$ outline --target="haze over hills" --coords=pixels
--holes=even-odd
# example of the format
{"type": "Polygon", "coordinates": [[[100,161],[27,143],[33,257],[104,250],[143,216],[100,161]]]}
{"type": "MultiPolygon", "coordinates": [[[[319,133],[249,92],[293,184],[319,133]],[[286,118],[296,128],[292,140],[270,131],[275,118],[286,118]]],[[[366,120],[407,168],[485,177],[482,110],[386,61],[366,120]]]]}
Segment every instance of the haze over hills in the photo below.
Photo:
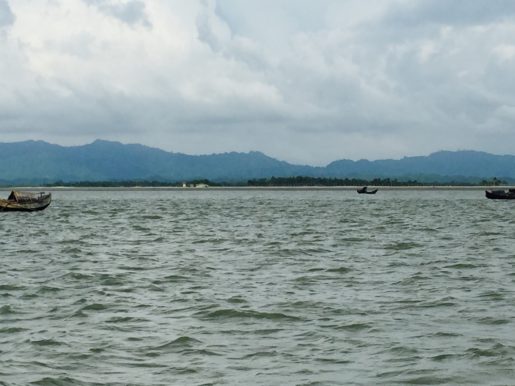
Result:
{"type": "Polygon", "coordinates": [[[2,157],[2,168],[0,172],[0,180],[3,184],[16,183],[51,183],[56,182],[150,180],[173,182],[197,179],[232,182],[258,178],[300,176],[350,178],[392,178],[403,179],[414,178],[420,181],[443,181],[491,178],[495,177],[511,180],[515,179],[515,155],[496,155],[475,151],[439,151],[428,156],[406,157],[399,160],[355,161],[342,159],[335,161],[324,167],[316,167],[304,165],[295,165],[269,157],[260,152],[239,153],[235,152],[209,155],[189,155],[170,152],[137,144],[123,144],[116,142],[98,140],[88,145],[66,147],[39,141],[30,141],[11,143],[0,143],[0,153],[2,157]]]}

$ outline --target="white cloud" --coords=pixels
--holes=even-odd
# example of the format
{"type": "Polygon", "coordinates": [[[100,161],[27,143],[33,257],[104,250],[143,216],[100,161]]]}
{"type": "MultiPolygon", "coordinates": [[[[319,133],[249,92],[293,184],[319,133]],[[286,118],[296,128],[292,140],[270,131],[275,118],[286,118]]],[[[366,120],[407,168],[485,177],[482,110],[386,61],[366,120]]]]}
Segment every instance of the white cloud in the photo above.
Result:
{"type": "Polygon", "coordinates": [[[492,52],[496,55],[498,56],[498,58],[504,61],[510,61],[515,58],[515,45],[511,44],[502,44],[493,48],[492,52]]]}
{"type": "Polygon", "coordinates": [[[515,153],[515,130],[511,128],[513,121],[515,75],[512,70],[515,53],[515,6],[512,1],[495,0],[488,3],[474,0],[453,2],[393,0],[363,2],[355,0],[264,0],[256,1],[218,0],[57,0],[50,1],[0,0],[0,119],[2,140],[43,139],[65,144],[80,143],[100,138],[139,142],[171,150],[195,153],[259,149],[282,159],[320,164],[339,158],[380,158],[425,153],[441,149],[470,148],[515,153]]]}

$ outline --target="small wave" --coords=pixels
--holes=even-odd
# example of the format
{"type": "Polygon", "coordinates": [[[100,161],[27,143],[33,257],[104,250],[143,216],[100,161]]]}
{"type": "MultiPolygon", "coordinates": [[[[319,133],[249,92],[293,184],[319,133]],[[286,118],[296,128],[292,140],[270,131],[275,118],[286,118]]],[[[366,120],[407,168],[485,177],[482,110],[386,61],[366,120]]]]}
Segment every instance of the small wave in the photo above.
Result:
{"type": "Polygon", "coordinates": [[[296,284],[303,285],[307,285],[316,283],[322,280],[328,280],[326,279],[334,280],[334,277],[328,276],[318,275],[314,275],[312,276],[301,276],[294,279],[293,280],[296,284]]]}
{"type": "MultiPolygon", "coordinates": [[[[146,288],[144,289],[155,292],[164,292],[165,290],[164,288],[156,284],[151,284],[142,288],[146,288]]],[[[131,288],[127,288],[123,291],[126,292],[133,292],[133,289],[131,288]]]]}
{"type": "MultiPolygon", "coordinates": [[[[84,382],[73,378],[67,377],[46,377],[39,380],[31,383],[32,385],[43,386],[99,386],[106,385],[103,383],[94,383],[84,382]]],[[[114,386],[116,384],[111,384],[114,386]]]]}
{"type": "Polygon", "coordinates": [[[162,217],[158,215],[145,215],[141,217],[142,219],[153,220],[158,220],[162,219],[162,217]]]}
{"type": "Polygon", "coordinates": [[[187,349],[183,351],[183,354],[193,355],[202,356],[219,356],[222,354],[216,353],[216,352],[204,349],[187,349]]]}
{"type": "Polygon", "coordinates": [[[340,330],[350,331],[355,332],[364,330],[372,328],[372,325],[368,323],[362,323],[356,322],[358,323],[352,323],[338,326],[337,329],[340,330]]]}
{"type": "Polygon", "coordinates": [[[113,317],[109,319],[106,320],[106,323],[120,323],[139,322],[145,322],[149,321],[147,319],[135,317],[126,316],[124,317],[113,317]]]}
{"type": "Polygon", "coordinates": [[[92,303],[81,308],[81,311],[89,311],[87,310],[96,311],[104,310],[110,307],[107,307],[109,306],[100,303],[92,303]]]}
{"type": "Polygon", "coordinates": [[[427,376],[421,376],[419,377],[411,378],[400,381],[401,384],[416,385],[429,385],[450,384],[463,383],[462,379],[458,377],[449,377],[427,376]]]}
{"type": "Polygon", "coordinates": [[[502,236],[503,234],[504,233],[488,231],[484,231],[479,233],[478,232],[477,236],[502,236]]]}
{"type": "Polygon", "coordinates": [[[417,304],[416,304],[412,307],[419,308],[426,308],[447,307],[452,307],[456,305],[455,299],[451,297],[445,297],[445,298],[433,300],[431,301],[421,302],[417,304]]]}
{"type": "MultiPolygon", "coordinates": [[[[318,255],[327,253],[331,253],[332,251],[331,249],[323,248],[303,248],[298,250],[299,254],[305,254],[314,256],[318,256],[318,255]]],[[[307,243],[308,245],[311,243],[307,243]]]]}
{"type": "Polygon", "coordinates": [[[430,227],[419,227],[415,230],[422,232],[428,232],[433,233],[438,232],[438,229],[430,227]]]}
{"type": "Polygon", "coordinates": [[[244,357],[238,358],[241,359],[250,359],[262,357],[274,357],[278,355],[278,352],[276,351],[262,351],[258,352],[252,353],[242,356],[244,357]]]}
{"type": "Polygon", "coordinates": [[[382,371],[376,374],[375,376],[378,378],[391,378],[396,377],[403,374],[405,372],[401,370],[389,370],[387,371],[382,371]]]}
{"type": "Polygon", "coordinates": [[[110,346],[105,346],[101,347],[94,347],[87,350],[93,353],[101,353],[106,351],[109,347],[110,346]]]}
{"type": "Polygon", "coordinates": [[[66,239],[58,241],[57,240],[56,244],[63,245],[75,245],[81,243],[81,240],[79,239],[66,239]]]}
{"type": "Polygon", "coordinates": [[[60,288],[48,286],[42,286],[42,287],[38,289],[37,293],[49,293],[61,291],[62,289],[60,288]]]}
{"type": "Polygon", "coordinates": [[[36,297],[40,296],[35,293],[25,293],[20,297],[23,299],[29,299],[38,298],[36,297]]]}
{"type": "Polygon", "coordinates": [[[193,374],[197,374],[198,372],[198,370],[194,368],[186,367],[182,367],[184,368],[176,368],[172,369],[174,373],[181,375],[193,374]]]}
{"type": "Polygon", "coordinates": [[[430,277],[426,276],[419,272],[416,273],[400,281],[395,283],[395,284],[408,286],[411,285],[416,284],[421,281],[425,281],[430,279],[430,277]]]}
{"type": "MultiPolygon", "coordinates": [[[[324,386],[328,384],[326,382],[318,381],[310,381],[312,382],[300,383],[299,386],[324,386]]],[[[304,369],[297,372],[296,373],[296,374],[307,375],[312,375],[316,373],[312,371],[307,369],[304,369]]]]}
{"type": "Polygon", "coordinates": [[[413,356],[413,355],[418,353],[418,351],[417,349],[413,347],[401,346],[395,346],[385,351],[390,352],[392,352],[398,354],[405,355],[409,355],[413,356]]]}
{"type": "Polygon", "coordinates": [[[9,305],[5,305],[0,307],[0,315],[4,315],[13,314],[17,313],[12,309],[13,308],[9,305]]]}
{"type": "MultiPolygon", "coordinates": [[[[161,368],[165,368],[169,367],[165,364],[156,363],[155,361],[149,362],[143,362],[137,361],[139,362],[131,362],[130,364],[126,364],[131,366],[129,367],[140,368],[156,369],[161,368]]],[[[155,357],[159,356],[160,355],[155,355],[155,357]]],[[[154,356],[150,355],[148,356],[152,357],[154,356]]]]}
{"type": "Polygon", "coordinates": [[[60,346],[64,344],[53,339],[42,339],[40,340],[31,340],[30,343],[37,346],[60,346]]]}
{"type": "Polygon", "coordinates": [[[101,284],[107,286],[120,286],[126,284],[124,281],[116,277],[111,276],[107,276],[107,277],[102,278],[101,284]]]}
{"type": "Polygon", "coordinates": [[[25,255],[30,256],[37,255],[40,251],[36,249],[21,249],[17,251],[17,254],[25,255]]]}
{"type": "Polygon", "coordinates": [[[188,279],[188,277],[180,275],[166,275],[161,282],[178,282],[187,281],[188,279]]]}
{"type": "Polygon", "coordinates": [[[503,300],[505,299],[505,295],[501,292],[497,291],[488,291],[479,295],[478,297],[483,298],[489,300],[493,300],[498,301],[503,300]]]}
{"type": "Polygon", "coordinates": [[[438,332],[434,334],[432,334],[436,337],[448,338],[453,337],[457,337],[462,336],[461,334],[448,332],[438,332]]]}
{"type": "Polygon", "coordinates": [[[172,341],[169,342],[163,345],[156,347],[156,349],[160,349],[173,346],[173,347],[180,346],[190,346],[193,344],[201,343],[201,341],[197,340],[197,339],[186,336],[181,336],[172,341]]]}
{"type": "Polygon", "coordinates": [[[24,331],[28,330],[27,329],[19,327],[7,327],[5,328],[0,328],[0,334],[7,334],[16,333],[24,331]]]}
{"type": "Polygon", "coordinates": [[[506,353],[506,349],[504,345],[498,343],[494,345],[490,348],[481,348],[475,347],[467,349],[466,352],[469,356],[476,358],[481,357],[493,357],[502,356],[506,353]]]}
{"type": "Polygon", "coordinates": [[[346,267],[339,267],[335,268],[327,269],[326,272],[336,273],[340,273],[342,274],[347,273],[351,271],[351,269],[346,267]]]}
{"type": "Polygon", "coordinates": [[[299,300],[292,303],[288,302],[280,303],[278,304],[282,307],[291,307],[304,310],[309,309],[315,309],[320,308],[323,304],[319,302],[315,301],[305,300],[299,300]]]}
{"type": "Polygon", "coordinates": [[[262,329],[254,330],[253,332],[257,335],[269,335],[284,331],[284,329],[279,329],[275,328],[277,329],[262,329]]]}
{"type": "Polygon", "coordinates": [[[444,268],[455,269],[471,269],[478,268],[478,266],[474,264],[468,263],[455,263],[457,264],[453,264],[445,266],[444,268]]]}
{"type": "Polygon", "coordinates": [[[512,321],[511,320],[502,318],[489,317],[485,317],[480,319],[477,321],[481,324],[490,325],[499,325],[508,324],[512,321]]]}
{"type": "Polygon", "coordinates": [[[204,239],[199,239],[194,241],[193,244],[208,244],[219,245],[229,240],[222,238],[206,238],[204,239]]]}
{"type": "Polygon", "coordinates": [[[368,238],[358,237],[346,237],[348,238],[343,238],[342,241],[349,242],[356,242],[356,243],[369,241],[369,239],[368,238]]]}
{"type": "Polygon", "coordinates": [[[440,354],[430,358],[431,360],[439,362],[442,361],[446,361],[454,358],[458,356],[455,354],[440,354]]]}
{"type": "Polygon", "coordinates": [[[4,284],[0,285],[0,291],[17,291],[24,290],[26,287],[21,286],[13,284],[4,284]]]}
{"type": "Polygon", "coordinates": [[[145,266],[139,265],[137,266],[121,265],[118,267],[120,270],[133,271],[147,271],[151,269],[145,266]]]}
{"type": "Polygon", "coordinates": [[[316,360],[319,362],[333,364],[338,364],[338,365],[342,364],[346,364],[353,363],[351,362],[353,361],[340,358],[317,358],[316,360]]]}
{"type": "Polygon", "coordinates": [[[90,280],[94,277],[93,276],[89,274],[85,274],[80,272],[71,272],[62,276],[65,277],[69,277],[75,280],[90,280]]]}
{"type": "Polygon", "coordinates": [[[201,316],[204,319],[256,319],[279,320],[301,320],[298,317],[276,312],[262,312],[249,310],[227,309],[222,309],[213,311],[201,316]]]}
{"type": "Polygon", "coordinates": [[[157,356],[163,352],[182,352],[187,349],[190,349],[203,342],[193,338],[186,336],[181,336],[169,342],[153,347],[151,347],[146,355],[149,356],[157,356]]]}
{"type": "Polygon", "coordinates": [[[65,254],[74,255],[80,254],[83,251],[79,248],[73,247],[66,247],[61,250],[61,253],[65,254]]]}
{"type": "Polygon", "coordinates": [[[234,296],[228,299],[227,298],[227,302],[234,304],[239,304],[248,303],[247,300],[246,300],[240,296],[234,296]]]}
{"type": "Polygon", "coordinates": [[[79,318],[84,318],[89,316],[81,310],[77,310],[77,311],[73,313],[70,317],[74,318],[78,317],[79,318]]]}
{"type": "Polygon", "coordinates": [[[144,227],[137,224],[136,224],[132,226],[133,230],[146,232],[151,230],[149,229],[151,228],[144,227]]]}
{"type": "Polygon", "coordinates": [[[394,242],[396,243],[391,243],[384,246],[384,249],[389,250],[399,251],[408,250],[421,247],[422,245],[417,243],[411,242],[394,242]]]}

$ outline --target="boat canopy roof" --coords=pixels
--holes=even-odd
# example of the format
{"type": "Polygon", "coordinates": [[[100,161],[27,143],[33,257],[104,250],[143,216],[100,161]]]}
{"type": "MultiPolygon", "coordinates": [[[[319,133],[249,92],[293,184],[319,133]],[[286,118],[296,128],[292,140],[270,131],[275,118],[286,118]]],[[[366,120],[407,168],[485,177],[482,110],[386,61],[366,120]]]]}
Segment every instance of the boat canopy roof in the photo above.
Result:
{"type": "Polygon", "coordinates": [[[8,198],[8,200],[19,202],[22,201],[29,199],[35,199],[37,198],[37,194],[28,192],[24,192],[16,191],[12,190],[8,198]]]}

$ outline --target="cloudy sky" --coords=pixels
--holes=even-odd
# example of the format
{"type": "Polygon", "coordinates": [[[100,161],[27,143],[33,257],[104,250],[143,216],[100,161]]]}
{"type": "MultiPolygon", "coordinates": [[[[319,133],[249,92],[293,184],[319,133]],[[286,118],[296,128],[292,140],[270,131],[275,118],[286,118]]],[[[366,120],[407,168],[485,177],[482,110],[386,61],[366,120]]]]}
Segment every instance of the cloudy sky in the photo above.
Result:
{"type": "Polygon", "coordinates": [[[515,154],[515,0],[83,0],[0,0],[0,142],[37,139],[65,145],[85,144],[99,138],[130,143],[136,142],[186,154],[257,150],[290,162],[322,165],[335,159],[388,158],[427,154],[439,150],[472,149],[515,154]]]}

